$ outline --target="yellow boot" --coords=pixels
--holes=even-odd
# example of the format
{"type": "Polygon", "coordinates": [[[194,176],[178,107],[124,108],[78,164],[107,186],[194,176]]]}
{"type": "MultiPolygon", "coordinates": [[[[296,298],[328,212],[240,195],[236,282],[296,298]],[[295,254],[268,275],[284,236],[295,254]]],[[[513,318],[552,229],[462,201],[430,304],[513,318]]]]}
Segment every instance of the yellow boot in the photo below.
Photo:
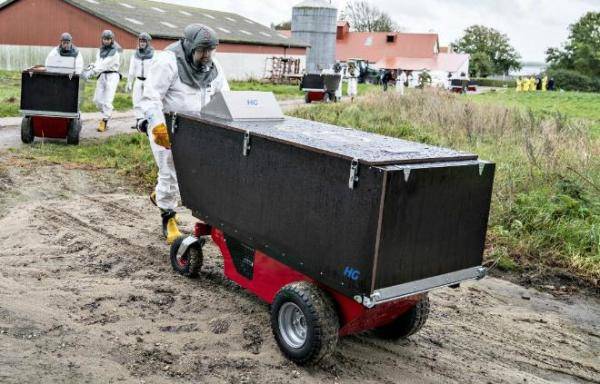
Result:
{"type": "Polygon", "coordinates": [[[171,245],[176,239],[182,236],[182,235],[178,228],[176,219],[176,215],[175,211],[171,210],[164,210],[161,215],[162,216],[162,220],[163,234],[166,238],[167,244],[171,245]]]}
{"type": "Polygon", "coordinates": [[[104,119],[99,122],[99,125],[97,129],[98,132],[105,132],[107,129],[107,122],[109,122],[105,119],[104,119]]]}

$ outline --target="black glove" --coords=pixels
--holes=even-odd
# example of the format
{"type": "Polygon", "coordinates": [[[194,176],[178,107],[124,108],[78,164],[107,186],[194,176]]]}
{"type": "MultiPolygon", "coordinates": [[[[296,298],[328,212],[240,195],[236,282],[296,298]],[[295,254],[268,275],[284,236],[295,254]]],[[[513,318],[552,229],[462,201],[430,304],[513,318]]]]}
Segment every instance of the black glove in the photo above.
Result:
{"type": "Polygon", "coordinates": [[[142,133],[147,134],[148,126],[148,120],[146,119],[139,119],[136,125],[138,132],[142,133]]]}

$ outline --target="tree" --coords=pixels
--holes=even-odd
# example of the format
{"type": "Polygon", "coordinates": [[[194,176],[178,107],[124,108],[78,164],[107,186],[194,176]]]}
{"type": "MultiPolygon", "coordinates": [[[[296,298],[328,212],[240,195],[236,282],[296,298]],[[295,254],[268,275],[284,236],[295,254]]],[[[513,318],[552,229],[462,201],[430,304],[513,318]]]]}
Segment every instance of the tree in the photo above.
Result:
{"type": "Polygon", "coordinates": [[[493,73],[494,69],[494,66],[490,58],[486,53],[482,52],[477,52],[471,55],[469,69],[469,75],[472,77],[486,77],[493,73]]]}
{"type": "Polygon", "coordinates": [[[562,69],[573,70],[587,76],[596,77],[600,77],[600,12],[588,12],[575,23],[569,26],[570,33],[567,42],[563,44],[563,48],[549,48],[546,52],[546,61],[553,69],[562,69]]]}
{"type": "Polygon", "coordinates": [[[291,24],[292,24],[291,20],[287,21],[286,21],[276,24],[271,23],[271,29],[278,30],[291,30],[292,28],[291,24]]]}
{"type": "Polygon", "coordinates": [[[494,29],[479,25],[474,25],[469,27],[465,30],[464,35],[453,44],[454,49],[458,52],[467,53],[477,60],[474,63],[482,66],[475,69],[475,72],[490,74],[507,74],[512,69],[521,69],[520,59],[521,57],[511,44],[507,36],[494,29]],[[487,61],[483,58],[487,56],[487,61]]]}
{"type": "Polygon", "coordinates": [[[347,4],[341,14],[340,19],[349,22],[353,30],[360,32],[394,32],[399,30],[398,25],[393,21],[389,15],[383,12],[378,8],[369,4],[369,2],[362,0],[350,0],[347,4]]]}

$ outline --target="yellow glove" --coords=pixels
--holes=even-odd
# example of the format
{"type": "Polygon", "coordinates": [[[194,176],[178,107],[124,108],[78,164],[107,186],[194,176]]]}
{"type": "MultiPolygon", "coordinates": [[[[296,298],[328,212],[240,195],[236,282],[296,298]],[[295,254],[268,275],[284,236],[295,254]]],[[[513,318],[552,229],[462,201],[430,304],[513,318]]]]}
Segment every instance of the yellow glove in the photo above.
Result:
{"type": "Polygon", "coordinates": [[[152,129],[152,133],[153,139],[156,144],[170,150],[171,145],[166,125],[162,122],[156,126],[152,129]]]}

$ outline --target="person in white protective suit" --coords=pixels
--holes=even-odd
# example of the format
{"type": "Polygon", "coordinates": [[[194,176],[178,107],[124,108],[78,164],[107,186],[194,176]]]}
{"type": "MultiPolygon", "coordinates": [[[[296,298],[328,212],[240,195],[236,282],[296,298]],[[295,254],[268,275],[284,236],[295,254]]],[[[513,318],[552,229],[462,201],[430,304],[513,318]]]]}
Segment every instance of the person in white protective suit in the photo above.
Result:
{"type": "Polygon", "coordinates": [[[96,61],[86,73],[86,78],[97,75],[98,79],[94,96],[94,102],[102,115],[102,119],[99,123],[98,132],[105,132],[108,127],[108,122],[112,116],[113,108],[113,102],[115,95],[121,76],[119,72],[120,66],[120,54],[121,48],[115,40],[114,32],[106,29],[102,34],[102,44],[96,57],[96,61]]]}
{"type": "Polygon", "coordinates": [[[341,101],[342,97],[343,81],[343,73],[341,64],[338,60],[334,65],[333,68],[334,73],[340,75],[340,81],[335,93],[336,102],[337,101],[341,101]]]}
{"type": "Polygon", "coordinates": [[[163,233],[169,245],[182,235],[177,226],[175,210],[179,199],[179,191],[164,114],[166,113],[199,112],[210,100],[215,93],[230,90],[222,68],[214,56],[219,40],[214,30],[201,24],[191,24],[184,29],[184,38],[168,47],[156,57],[144,87],[142,98],[139,104],[145,118],[137,125],[140,131],[148,134],[152,151],[159,170],[157,184],[155,190],[151,195],[151,201],[160,209],[163,233]]]}
{"type": "Polygon", "coordinates": [[[358,71],[356,67],[353,63],[350,63],[350,64],[348,68],[348,84],[347,91],[348,95],[351,99],[352,103],[353,102],[358,93],[358,71]]]}
{"type": "Polygon", "coordinates": [[[139,104],[142,98],[145,82],[147,79],[151,66],[154,61],[154,48],[150,45],[151,37],[148,33],[143,32],[139,35],[138,42],[138,47],[131,59],[129,69],[126,88],[127,93],[133,91],[132,98],[136,123],[136,128],[140,120],[142,120],[144,116],[139,104]]]}
{"type": "Polygon", "coordinates": [[[396,78],[396,92],[403,96],[405,92],[405,84],[407,80],[406,72],[400,69],[399,68],[396,78]]]}
{"type": "Polygon", "coordinates": [[[64,71],[73,72],[77,74],[81,74],[83,70],[84,64],[83,56],[77,47],[72,44],[72,36],[68,33],[61,34],[60,45],[54,49],[51,50],[46,59],[45,66],[49,72],[55,71],[64,72],[64,71]]]}

